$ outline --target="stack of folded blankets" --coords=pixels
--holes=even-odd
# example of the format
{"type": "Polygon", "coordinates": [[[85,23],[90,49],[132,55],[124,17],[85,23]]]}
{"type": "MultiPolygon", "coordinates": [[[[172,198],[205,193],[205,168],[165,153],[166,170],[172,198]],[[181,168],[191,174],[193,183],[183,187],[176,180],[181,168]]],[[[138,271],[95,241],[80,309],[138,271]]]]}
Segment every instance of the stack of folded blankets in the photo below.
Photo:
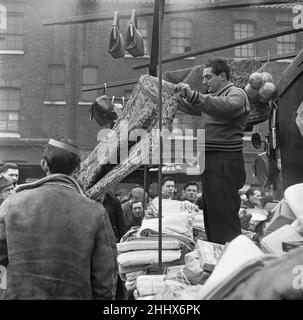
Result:
{"type": "MultiPolygon", "coordinates": [[[[117,244],[118,252],[118,263],[120,278],[125,281],[125,285],[127,289],[132,290],[135,286],[136,279],[139,275],[146,274],[157,274],[159,271],[159,220],[156,215],[152,218],[143,220],[140,228],[132,231],[117,244]]],[[[188,203],[175,200],[162,200],[162,267],[165,268],[182,264],[185,253],[195,250],[195,243],[193,237],[193,223],[195,214],[192,211],[191,203],[188,203]]],[[[154,208],[155,212],[158,209],[154,208]]]]}
{"type": "MultiPolygon", "coordinates": [[[[132,289],[138,275],[145,274],[152,274],[158,272],[159,255],[158,252],[159,243],[157,238],[151,237],[140,237],[136,238],[130,238],[131,240],[120,243],[117,244],[118,254],[118,259],[119,274],[122,280],[126,281],[125,285],[128,290],[132,289]]],[[[165,267],[176,265],[180,265],[180,261],[182,249],[182,242],[176,239],[168,237],[162,237],[162,266],[165,267]]]]}
{"type": "MultiPolygon", "coordinates": [[[[194,250],[195,246],[193,235],[193,227],[199,227],[204,229],[203,217],[197,206],[187,201],[183,201],[163,199],[162,202],[162,235],[171,237],[181,241],[186,248],[190,251],[194,250]]],[[[153,200],[149,208],[152,212],[150,216],[155,218],[144,219],[139,232],[140,236],[149,237],[159,237],[159,220],[157,219],[158,215],[158,201],[153,200]]]]}

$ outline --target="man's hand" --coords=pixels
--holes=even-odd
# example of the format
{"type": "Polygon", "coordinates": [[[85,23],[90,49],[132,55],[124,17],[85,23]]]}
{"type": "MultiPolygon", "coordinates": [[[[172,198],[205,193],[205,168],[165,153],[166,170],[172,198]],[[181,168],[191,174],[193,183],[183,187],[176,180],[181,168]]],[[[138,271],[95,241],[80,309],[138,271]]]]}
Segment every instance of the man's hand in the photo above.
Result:
{"type": "Polygon", "coordinates": [[[189,85],[189,84],[184,83],[180,82],[182,83],[177,84],[175,90],[175,92],[179,92],[180,93],[180,97],[189,100],[191,98],[194,93],[191,89],[189,85]]]}

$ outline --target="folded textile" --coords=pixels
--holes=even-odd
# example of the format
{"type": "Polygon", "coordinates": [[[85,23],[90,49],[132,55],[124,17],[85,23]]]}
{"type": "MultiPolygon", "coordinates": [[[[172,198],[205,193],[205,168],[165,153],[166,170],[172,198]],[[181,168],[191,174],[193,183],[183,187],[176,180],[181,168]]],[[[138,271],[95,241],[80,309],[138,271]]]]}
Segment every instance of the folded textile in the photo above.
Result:
{"type": "MultiPolygon", "coordinates": [[[[199,210],[198,206],[194,204],[187,200],[184,201],[167,199],[163,199],[161,205],[162,203],[162,217],[172,214],[175,215],[175,214],[184,213],[192,213],[192,216],[196,214],[199,214],[199,210]]],[[[159,198],[157,197],[151,201],[150,205],[150,209],[153,210],[153,214],[158,218],[158,214],[159,198]]]]}
{"type": "Polygon", "coordinates": [[[132,272],[125,274],[125,280],[127,281],[131,281],[136,280],[139,275],[143,275],[147,273],[146,272],[145,270],[139,270],[141,271],[132,272]]]}
{"type": "MultiPolygon", "coordinates": [[[[171,234],[166,234],[162,233],[162,236],[168,237],[176,239],[182,243],[182,245],[191,251],[192,250],[195,248],[195,244],[193,240],[187,237],[180,234],[175,234],[169,233],[171,234]]],[[[153,230],[149,229],[143,229],[141,233],[139,234],[143,237],[159,237],[159,233],[153,230]]]]}
{"type": "MultiPolygon", "coordinates": [[[[170,214],[162,217],[162,234],[168,234],[181,235],[186,237],[192,240],[193,238],[192,217],[191,213],[183,212],[182,213],[170,214]]],[[[141,227],[139,233],[142,234],[142,231],[146,229],[152,230],[154,232],[158,233],[159,222],[157,218],[152,219],[143,219],[141,227]]]]}
{"type": "Polygon", "coordinates": [[[184,281],[165,275],[142,275],[137,278],[137,280],[136,285],[139,296],[147,296],[156,294],[166,287],[167,287],[174,290],[184,289],[184,288],[188,287],[188,283],[185,283],[184,281]]]}
{"type": "Polygon", "coordinates": [[[207,241],[207,237],[206,233],[205,228],[195,227],[193,227],[193,234],[194,240],[196,243],[198,239],[207,241]]]}
{"type": "MultiPolygon", "coordinates": [[[[142,250],[138,251],[133,251],[120,253],[117,258],[118,264],[122,266],[123,267],[140,265],[158,263],[158,250],[142,250]]],[[[169,262],[179,260],[181,256],[181,250],[163,250],[162,253],[162,261],[165,262],[169,262]]]]}
{"type": "MultiPolygon", "coordinates": [[[[118,253],[131,251],[142,250],[157,250],[159,246],[159,241],[156,239],[152,239],[146,240],[146,236],[145,238],[140,237],[142,238],[133,239],[132,241],[122,242],[124,243],[118,243],[117,246],[118,253]]],[[[180,249],[181,245],[179,241],[177,240],[163,240],[162,238],[162,249],[165,250],[169,250],[180,249]]]]}
{"type": "Polygon", "coordinates": [[[137,290],[134,290],[133,295],[136,301],[137,300],[153,300],[154,296],[155,295],[143,296],[139,296],[139,294],[137,290]]]}
{"type": "Polygon", "coordinates": [[[176,290],[166,287],[158,293],[157,294],[153,296],[153,300],[193,300],[193,299],[197,293],[198,292],[203,288],[203,285],[197,284],[198,285],[188,286],[186,286],[188,287],[177,290],[176,290]]]}
{"type": "MultiPolygon", "coordinates": [[[[134,272],[144,271],[147,274],[158,274],[159,272],[159,266],[158,261],[157,263],[140,265],[130,266],[128,266],[124,267],[118,264],[119,273],[120,277],[122,280],[126,280],[126,274],[128,274],[134,272]]],[[[165,269],[175,266],[179,266],[180,264],[180,258],[179,260],[168,262],[162,262],[162,267],[165,269]]]]}
{"type": "Polygon", "coordinates": [[[145,271],[145,272],[149,269],[151,265],[149,264],[139,265],[129,266],[123,267],[122,265],[118,264],[118,271],[121,279],[126,281],[126,275],[130,273],[140,272],[141,271],[145,271]]]}
{"type": "Polygon", "coordinates": [[[123,236],[120,240],[120,243],[127,241],[131,241],[137,239],[138,235],[139,235],[139,231],[140,227],[138,226],[134,226],[130,228],[123,236]]]}
{"type": "Polygon", "coordinates": [[[140,275],[142,276],[138,276],[136,284],[137,291],[139,296],[142,296],[153,295],[160,291],[165,285],[165,275],[140,275]]]}

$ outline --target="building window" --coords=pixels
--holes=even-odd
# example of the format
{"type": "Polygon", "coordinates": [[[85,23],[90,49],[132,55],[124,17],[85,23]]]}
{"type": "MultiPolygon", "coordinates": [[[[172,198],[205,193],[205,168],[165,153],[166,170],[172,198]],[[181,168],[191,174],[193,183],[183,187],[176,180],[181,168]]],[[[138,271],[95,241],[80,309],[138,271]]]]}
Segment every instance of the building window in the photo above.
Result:
{"type": "Polygon", "coordinates": [[[148,33],[148,26],[147,21],[146,19],[138,18],[137,23],[137,27],[143,38],[144,44],[144,55],[149,55],[149,50],[148,33]]]}
{"type": "MultiPolygon", "coordinates": [[[[98,84],[98,66],[83,66],[82,69],[82,86],[93,86],[98,84]]],[[[95,100],[98,96],[98,92],[99,91],[95,90],[94,91],[82,92],[82,101],[85,101],[90,102],[95,100]]]]}
{"type": "Polygon", "coordinates": [[[19,131],[19,118],[20,98],[20,89],[14,88],[0,88],[0,132],[15,132],[19,131]]]}
{"type": "Polygon", "coordinates": [[[171,54],[182,54],[182,53],[190,51],[192,48],[192,26],[191,21],[187,20],[177,19],[175,19],[171,21],[170,32],[171,43],[170,44],[171,48],[170,49],[171,54]]]}
{"type": "Polygon", "coordinates": [[[1,36],[0,45],[0,50],[23,50],[23,15],[11,14],[8,13],[7,18],[7,28],[5,29],[1,29],[0,27],[0,38],[1,36]]]}
{"type": "MultiPolygon", "coordinates": [[[[249,22],[243,22],[245,21],[241,22],[235,22],[234,25],[234,36],[235,40],[238,40],[249,37],[254,36],[254,31],[255,27],[253,23],[249,22]]],[[[250,43],[245,45],[239,46],[235,48],[235,57],[240,58],[247,58],[254,57],[255,55],[255,45],[254,43],[250,43]]]]}
{"type": "Polygon", "coordinates": [[[47,95],[49,101],[65,101],[65,67],[62,65],[50,65],[48,68],[48,91],[47,95]]]}
{"type": "MultiPolygon", "coordinates": [[[[282,54],[296,51],[297,49],[297,39],[296,34],[290,34],[288,35],[277,37],[277,54],[282,54]]],[[[291,24],[287,24],[281,23],[279,24],[277,24],[277,30],[280,30],[291,27],[291,24]]]]}

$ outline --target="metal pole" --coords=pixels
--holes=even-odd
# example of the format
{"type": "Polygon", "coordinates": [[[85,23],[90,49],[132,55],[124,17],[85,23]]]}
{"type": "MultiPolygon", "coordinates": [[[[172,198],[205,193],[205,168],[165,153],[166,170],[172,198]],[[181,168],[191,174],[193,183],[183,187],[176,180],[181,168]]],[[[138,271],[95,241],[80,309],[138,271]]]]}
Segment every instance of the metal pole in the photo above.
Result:
{"type": "Polygon", "coordinates": [[[158,252],[159,270],[160,275],[163,273],[162,258],[162,174],[163,152],[162,127],[162,27],[163,15],[165,0],[158,0],[159,2],[159,38],[158,36],[159,46],[158,62],[159,70],[158,76],[159,82],[159,129],[160,157],[158,174],[159,204],[158,218],[159,226],[158,224],[159,236],[159,248],[158,252]]]}

